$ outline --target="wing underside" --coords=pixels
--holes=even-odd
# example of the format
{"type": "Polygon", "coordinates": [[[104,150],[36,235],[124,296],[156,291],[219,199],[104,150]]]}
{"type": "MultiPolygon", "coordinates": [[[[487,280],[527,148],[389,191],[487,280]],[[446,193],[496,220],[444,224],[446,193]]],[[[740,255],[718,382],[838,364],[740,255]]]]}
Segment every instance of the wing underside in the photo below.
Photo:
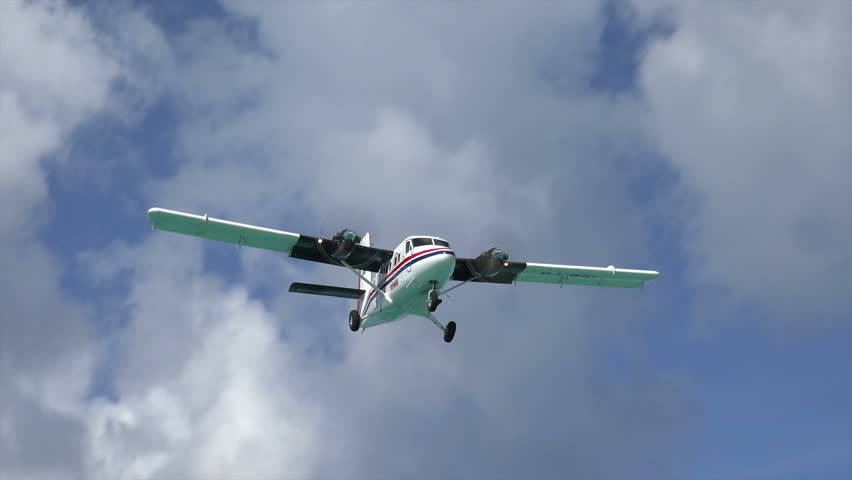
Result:
{"type": "Polygon", "coordinates": [[[579,285],[626,288],[636,288],[642,286],[645,282],[659,278],[659,273],[655,271],[638,270],[617,268],[613,266],[603,268],[597,267],[527,263],[525,268],[516,277],[516,282],[524,282],[547,283],[565,285],[579,285]]]}
{"type": "MultiPolygon", "coordinates": [[[[325,239],[320,243],[316,237],[301,235],[298,241],[290,252],[290,256],[295,258],[334,265],[341,265],[332,255],[336,247],[333,240],[325,239]]],[[[359,245],[355,245],[346,260],[349,265],[359,270],[378,272],[383,262],[389,260],[393,253],[389,250],[359,245]]]]}
{"type": "Polygon", "coordinates": [[[455,268],[451,278],[452,280],[463,281],[483,282],[488,283],[510,284],[514,282],[518,273],[522,272],[527,264],[523,262],[508,262],[509,266],[496,274],[492,276],[478,275],[476,267],[476,259],[464,258],[457,258],[455,268]]]}
{"type": "Polygon", "coordinates": [[[197,215],[157,208],[151,208],[148,213],[153,227],[158,229],[251,247],[267,249],[285,253],[289,253],[300,238],[299,234],[276,230],[217,219],[203,215],[197,215]]]}
{"type": "Polygon", "coordinates": [[[452,279],[459,281],[469,281],[489,283],[509,284],[517,282],[546,283],[564,285],[578,285],[629,288],[636,288],[642,286],[645,282],[659,278],[659,273],[655,271],[617,268],[613,266],[607,267],[595,267],[518,262],[506,262],[503,268],[491,276],[477,275],[475,267],[476,259],[458,258],[452,279]]]}
{"type": "MultiPolygon", "coordinates": [[[[338,246],[335,240],[320,238],[213,218],[206,215],[198,215],[152,207],[148,212],[153,228],[251,247],[287,253],[294,258],[335,265],[342,265],[333,255],[338,246]]],[[[392,251],[359,245],[355,245],[346,258],[346,262],[354,268],[367,271],[378,272],[382,264],[392,256],[392,251]]]]}

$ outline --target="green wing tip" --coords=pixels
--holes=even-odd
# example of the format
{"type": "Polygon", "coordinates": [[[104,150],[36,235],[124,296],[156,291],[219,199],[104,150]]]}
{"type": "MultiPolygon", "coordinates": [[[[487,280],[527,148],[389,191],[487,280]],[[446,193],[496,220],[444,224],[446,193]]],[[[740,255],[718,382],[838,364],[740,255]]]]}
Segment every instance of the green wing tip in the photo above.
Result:
{"type": "Polygon", "coordinates": [[[163,211],[163,209],[156,207],[152,208],[150,208],[147,212],[149,220],[151,224],[152,228],[156,228],[156,224],[155,219],[156,216],[163,211]]]}

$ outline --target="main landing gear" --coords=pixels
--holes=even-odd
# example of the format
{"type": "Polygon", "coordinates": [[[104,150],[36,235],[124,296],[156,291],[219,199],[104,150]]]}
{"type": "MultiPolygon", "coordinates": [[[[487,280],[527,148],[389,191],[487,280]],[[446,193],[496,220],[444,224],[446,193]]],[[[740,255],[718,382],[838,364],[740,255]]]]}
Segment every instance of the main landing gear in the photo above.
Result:
{"type": "Polygon", "coordinates": [[[361,316],[357,310],[351,310],[349,316],[349,327],[351,331],[355,332],[359,330],[361,323],[361,316]]]}

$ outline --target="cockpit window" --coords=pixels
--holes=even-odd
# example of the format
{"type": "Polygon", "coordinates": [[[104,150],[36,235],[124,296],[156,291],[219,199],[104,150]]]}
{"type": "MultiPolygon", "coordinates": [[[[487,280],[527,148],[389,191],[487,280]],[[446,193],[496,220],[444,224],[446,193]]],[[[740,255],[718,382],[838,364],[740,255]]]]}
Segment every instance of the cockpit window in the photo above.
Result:
{"type": "Polygon", "coordinates": [[[432,241],[434,241],[430,238],[415,238],[410,241],[412,242],[414,247],[417,247],[427,245],[432,245],[432,241]]]}
{"type": "Polygon", "coordinates": [[[436,239],[434,239],[434,244],[437,245],[445,247],[449,247],[449,243],[447,241],[436,239]]]}

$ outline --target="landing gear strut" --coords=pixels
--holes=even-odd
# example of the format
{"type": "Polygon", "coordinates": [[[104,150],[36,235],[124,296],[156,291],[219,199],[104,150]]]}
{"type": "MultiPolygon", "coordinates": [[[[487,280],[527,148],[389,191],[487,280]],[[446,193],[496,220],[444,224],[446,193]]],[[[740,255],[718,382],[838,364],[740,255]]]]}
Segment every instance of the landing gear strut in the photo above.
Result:
{"type": "Polygon", "coordinates": [[[456,324],[454,321],[450,321],[446,326],[442,325],[431,313],[428,313],[428,318],[445,333],[443,337],[445,342],[449,343],[453,340],[456,330],[456,324]]]}
{"type": "Polygon", "coordinates": [[[350,330],[354,332],[359,330],[361,323],[361,316],[357,310],[351,310],[349,316],[349,326],[350,330]]]}

